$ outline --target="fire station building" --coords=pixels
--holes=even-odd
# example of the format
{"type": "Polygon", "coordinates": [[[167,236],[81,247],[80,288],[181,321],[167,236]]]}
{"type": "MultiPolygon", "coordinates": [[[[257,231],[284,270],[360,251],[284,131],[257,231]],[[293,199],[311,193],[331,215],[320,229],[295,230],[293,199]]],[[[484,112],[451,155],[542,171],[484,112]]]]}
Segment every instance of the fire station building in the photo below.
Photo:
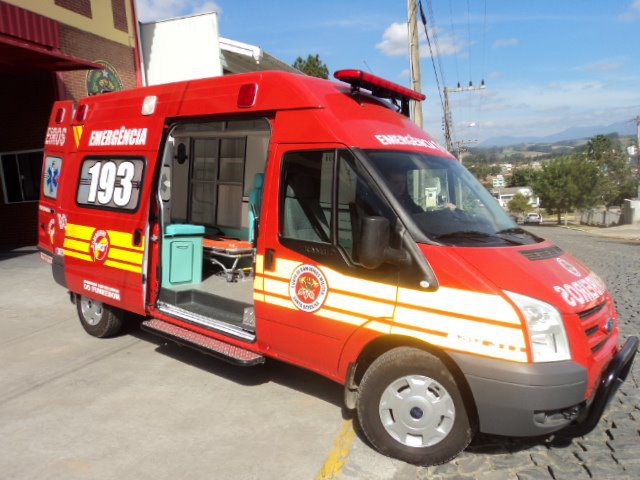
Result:
{"type": "Polygon", "coordinates": [[[0,104],[2,108],[0,118],[0,248],[35,244],[37,237],[37,214],[41,175],[43,141],[52,104],[59,99],[79,99],[90,94],[136,87],[139,80],[136,22],[132,0],[0,0],[0,104]]]}

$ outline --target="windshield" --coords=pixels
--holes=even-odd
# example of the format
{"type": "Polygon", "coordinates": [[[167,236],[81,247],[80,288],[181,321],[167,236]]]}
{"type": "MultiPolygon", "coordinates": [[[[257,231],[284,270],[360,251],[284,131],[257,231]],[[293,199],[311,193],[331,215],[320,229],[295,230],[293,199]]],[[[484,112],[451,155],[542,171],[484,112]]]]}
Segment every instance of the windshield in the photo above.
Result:
{"type": "Polygon", "coordinates": [[[400,205],[412,219],[425,236],[440,243],[452,245],[484,246],[519,245],[534,243],[543,240],[518,227],[500,206],[495,198],[458,162],[447,158],[416,152],[380,150],[367,150],[366,154],[373,165],[379,172],[400,205]]]}

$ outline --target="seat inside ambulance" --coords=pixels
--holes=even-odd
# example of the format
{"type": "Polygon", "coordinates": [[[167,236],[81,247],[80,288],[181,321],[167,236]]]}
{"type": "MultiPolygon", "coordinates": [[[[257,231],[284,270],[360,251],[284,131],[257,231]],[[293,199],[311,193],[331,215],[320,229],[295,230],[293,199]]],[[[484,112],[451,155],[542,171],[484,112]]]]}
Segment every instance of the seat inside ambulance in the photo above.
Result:
{"type": "Polygon", "coordinates": [[[204,323],[210,319],[215,319],[250,331],[253,312],[253,277],[256,238],[259,227],[264,177],[271,128],[267,119],[258,119],[184,123],[174,126],[166,143],[159,186],[159,195],[161,207],[161,287],[158,303],[159,308],[173,315],[204,323]]]}

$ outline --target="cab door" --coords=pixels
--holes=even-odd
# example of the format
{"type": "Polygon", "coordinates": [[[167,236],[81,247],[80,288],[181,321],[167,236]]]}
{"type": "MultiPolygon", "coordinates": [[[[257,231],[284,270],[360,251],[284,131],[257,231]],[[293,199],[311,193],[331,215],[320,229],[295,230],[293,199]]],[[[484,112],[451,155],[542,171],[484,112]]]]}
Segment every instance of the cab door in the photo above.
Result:
{"type": "Polygon", "coordinates": [[[358,248],[360,223],[364,215],[386,215],[392,222],[394,216],[360,171],[356,159],[343,145],[279,145],[276,154],[279,161],[269,164],[266,206],[269,216],[264,235],[264,255],[263,270],[257,272],[256,300],[264,302],[265,307],[255,310],[265,321],[260,334],[271,354],[331,376],[336,372],[340,353],[346,341],[356,330],[374,324],[384,330],[393,316],[398,280],[398,268],[388,264],[373,270],[367,270],[358,264],[358,248]]]}

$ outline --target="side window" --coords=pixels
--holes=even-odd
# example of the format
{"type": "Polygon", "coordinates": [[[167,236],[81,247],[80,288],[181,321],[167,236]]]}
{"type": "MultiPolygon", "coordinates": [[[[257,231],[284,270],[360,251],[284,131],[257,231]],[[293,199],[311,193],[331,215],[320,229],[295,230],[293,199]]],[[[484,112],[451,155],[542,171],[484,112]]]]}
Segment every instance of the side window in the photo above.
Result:
{"type": "Polygon", "coordinates": [[[364,176],[359,172],[353,157],[348,151],[343,150],[338,153],[337,234],[338,243],[354,262],[358,262],[358,248],[363,218],[369,216],[382,216],[388,219],[393,230],[396,217],[386,203],[371,186],[364,176]]]}
{"type": "Polygon", "coordinates": [[[315,151],[293,152],[285,154],[283,162],[282,184],[281,182],[280,234],[282,238],[322,243],[331,243],[331,223],[333,170],[335,150],[315,151]]]}
{"type": "Polygon", "coordinates": [[[78,204],[93,207],[117,210],[133,211],[137,209],[139,202],[145,163],[142,159],[124,158],[88,158],[83,161],[81,168],[76,200],[78,204]]]}

